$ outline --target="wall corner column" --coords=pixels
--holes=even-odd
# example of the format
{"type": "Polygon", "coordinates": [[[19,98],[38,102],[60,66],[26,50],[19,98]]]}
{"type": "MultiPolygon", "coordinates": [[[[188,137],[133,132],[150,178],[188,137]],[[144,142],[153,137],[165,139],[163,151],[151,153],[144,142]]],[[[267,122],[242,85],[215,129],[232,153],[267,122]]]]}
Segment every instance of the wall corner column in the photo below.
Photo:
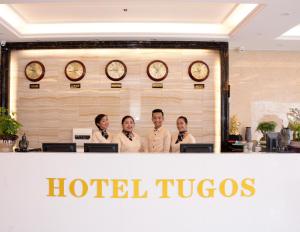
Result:
{"type": "Polygon", "coordinates": [[[1,107],[4,107],[9,109],[9,77],[10,57],[10,50],[6,45],[2,46],[1,44],[1,58],[0,77],[0,86],[1,90],[0,95],[0,103],[1,107]]]}

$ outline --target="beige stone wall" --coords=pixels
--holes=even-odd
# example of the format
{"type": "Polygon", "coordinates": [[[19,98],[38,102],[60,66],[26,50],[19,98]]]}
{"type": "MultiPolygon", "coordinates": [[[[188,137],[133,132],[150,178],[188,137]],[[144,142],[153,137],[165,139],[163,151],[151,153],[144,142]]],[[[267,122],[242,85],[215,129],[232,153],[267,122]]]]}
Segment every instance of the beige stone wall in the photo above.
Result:
{"type": "Polygon", "coordinates": [[[94,117],[100,113],[108,113],[111,124],[110,131],[116,133],[121,129],[120,121],[123,116],[129,114],[136,118],[136,130],[141,136],[145,136],[148,130],[152,127],[151,112],[153,108],[162,108],[166,114],[165,124],[172,132],[176,132],[175,121],[179,115],[186,115],[190,122],[190,131],[196,138],[198,142],[214,142],[219,139],[219,127],[218,112],[219,107],[218,96],[219,92],[220,72],[219,56],[218,52],[205,50],[147,49],[80,49],[76,50],[35,50],[13,51],[11,61],[11,78],[10,85],[11,97],[10,101],[11,107],[17,114],[17,118],[23,125],[22,131],[26,131],[32,147],[38,147],[44,142],[70,142],[72,138],[72,128],[94,128],[94,117]],[[127,76],[122,80],[123,89],[110,89],[111,82],[105,75],[105,66],[111,59],[120,59],[127,65],[128,71],[127,76]],[[147,64],[154,59],[160,59],[165,61],[169,68],[169,76],[163,81],[164,89],[152,89],[152,81],[147,77],[146,70],[147,64]],[[210,67],[210,77],[204,82],[205,90],[194,90],[193,82],[189,77],[187,71],[189,65],[193,60],[203,59],[210,67]],[[72,59],[79,59],[85,64],[87,71],[85,78],[80,81],[81,89],[70,89],[70,81],[64,77],[64,67],[72,59]],[[44,79],[40,81],[40,89],[29,89],[30,82],[24,77],[24,67],[32,60],[39,60],[45,65],[46,73],[44,79]]]}
{"type": "Polygon", "coordinates": [[[230,51],[230,81],[231,87],[230,110],[230,115],[237,114],[241,122],[241,132],[244,137],[244,127],[251,126],[253,132],[254,138],[258,138],[262,135],[254,132],[258,123],[263,120],[275,120],[279,125],[276,130],[280,130],[282,124],[286,126],[288,124],[286,114],[290,107],[300,107],[300,52],[282,52],[260,51],[244,52],[230,51]]]}

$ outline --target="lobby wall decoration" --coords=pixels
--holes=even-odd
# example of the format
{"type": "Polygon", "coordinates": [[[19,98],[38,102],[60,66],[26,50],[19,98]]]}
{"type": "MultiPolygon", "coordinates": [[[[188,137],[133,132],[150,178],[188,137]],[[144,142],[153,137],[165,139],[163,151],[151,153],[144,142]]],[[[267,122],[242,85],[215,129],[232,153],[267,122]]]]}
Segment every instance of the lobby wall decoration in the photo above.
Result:
{"type": "MultiPolygon", "coordinates": [[[[54,48],[22,50],[18,49],[11,52],[11,63],[9,83],[11,97],[8,102],[13,112],[18,112],[18,119],[23,125],[32,147],[41,147],[42,143],[46,143],[50,141],[57,141],[65,143],[72,142],[72,134],[73,128],[92,128],[96,130],[93,120],[99,112],[104,112],[110,115],[110,130],[114,135],[120,132],[120,118],[125,115],[130,114],[138,120],[135,129],[144,140],[153,126],[149,116],[154,108],[162,108],[166,114],[165,127],[173,133],[178,131],[174,123],[183,110],[189,119],[190,131],[198,142],[218,144],[220,137],[220,110],[217,106],[221,104],[220,88],[221,68],[220,53],[216,50],[203,48],[201,43],[195,47],[189,48],[192,43],[186,43],[187,48],[178,48],[178,43],[174,43],[177,48],[170,48],[167,43],[165,48],[159,48],[163,45],[150,42],[155,48],[146,48],[140,47],[138,51],[131,46],[127,48],[120,48],[120,42],[113,42],[117,47],[111,47],[111,42],[106,49],[101,42],[98,48],[74,47],[57,49],[55,42],[54,48]],[[195,60],[204,60],[210,68],[210,77],[204,82],[193,82],[187,74],[188,66],[195,60]],[[46,69],[45,78],[40,82],[30,82],[24,76],[24,71],[26,64],[34,60],[42,61],[46,69]],[[108,66],[107,72],[115,72],[114,65],[107,65],[115,60],[124,62],[127,70],[126,76],[121,81],[112,81],[106,74],[106,66],[108,66]],[[154,66],[158,63],[150,65],[151,71],[158,71],[154,82],[147,74],[148,63],[159,60],[158,67],[154,66]],[[83,64],[86,70],[85,76],[80,81],[75,81],[83,70],[83,64]],[[71,62],[67,70],[72,80],[67,79],[65,72],[66,65],[71,62]],[[156,81],[167,74],[166,78],[161,81],[156,81]],[[78,67],[74,65],[73,60],[80,61],[75,63],[78,67]],[[202,107],[194,107],[200,103],[202,107]],[[21,72],[23,78],[19,78],[21,72]],[[181,105],[180,110],[177,104],[181,105]],[[43,121],[39,120],[42,116],[43,121]],[[83,63],[82,67],[79,62],[83,63]]],[[[122,70],[123,66],[117,62],[116,66],[122,70]]],[[[118,76],[110,75],[114,78],[121,78],[120,72],[118,76]]],[[[147,41],[144,46],[150,46],[147,41]]]]}
{"type": "Polygon", "coordinates": [[[81,61],[77,60],[72,60],[66,65],[65,70],[65,75],[69,80],[74,82],[79,81],[85,76],[86,70],[85,66],[81,61]]]}
{"type": "Polygon", "coordinates": [[[37,82],[44,78],[45,72],[45,68],[43,64],[41,62],[37,61],[31,61],[26,65],[25,70],[24,72],[27,79],[32,82],[37,82]]]}
{"type": "Polygon", "coordinates": [[[210,69],[209,71],[209,67],[205,62],[198,60],[193,62],[192,62],[189,67],[188,70],[189,75],[192,80],[199,82],[201,82],[207,79],[209,75],[210,69]]]}
{"type": "Polygon", "coordinates": [[[160,60],[155,60],[151,62],[150,62],[147,67],[147,74],[150,79],[154,81],[161,81],[165,79],[167,77],[168,73],[168,67],[166,63],[160,60]]]}
{"type": "Polygon", "coordinates": [[[106,65],[105,70],[106,75],[110,80],[115,81],[119,81],[123,79],[126,76],[127,72],[127,68],[125,64],[125,63],[120,60],[112,60],[106,65]]]}

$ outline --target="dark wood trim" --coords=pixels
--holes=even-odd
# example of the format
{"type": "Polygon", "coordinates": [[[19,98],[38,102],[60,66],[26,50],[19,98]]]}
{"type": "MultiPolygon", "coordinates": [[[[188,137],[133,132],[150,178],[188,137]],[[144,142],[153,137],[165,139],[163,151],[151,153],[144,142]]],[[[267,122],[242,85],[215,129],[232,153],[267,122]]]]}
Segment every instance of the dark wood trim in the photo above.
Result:
{"type": "Polygon", "coordinates": [[[60,49],[101,48],[159,48],[166,49],[170,48],[181,49],[205,49],[216,50],[220,52],[221,66],[221,144],[221,150],[225,152],[225,141],[228,137],[229,117],[229,67],[228,46],[228,42],[216,42],[194,41],[60,41],[56,42],[20,42],[8,43],[3,47],[1,47],[2,52],[1,57],[1,74],[0,78],[1,94],[1,105],[9,108],[9,69],[10,55],[11,51],[15,50],[38,49],[60,49]]]}
{"type": "Polygon", "coordinates": [[[18,42],[6,43],[6,47],[10,50],[38,49],[67,49],[90,48],[149,48],[167,48],[190,49],[206,49],[219,50],[223,49],[228,46],[228,42],[217,42],[195,41],[59,41],[55,42],[18,42]]]}
{"type": "Polygon", "coordinates": [[[224,48],[220,50],[221,66],[221,151],[223,152],[227,151],[226,145],[225,141],[228,139],[229,131],[229,98],[230,94],[229,79],[229,57],[228,48],[224,48]]]}
{"type": "Polygon", "coordinates": [[[5,108],[9,109],[9,76],[10,58],[10,49],[5,45],[6,46],[1,46],[1,59],[0,78],[0,83],[1,89],[0,98],[1,107],[5,107],[5,108]]]}

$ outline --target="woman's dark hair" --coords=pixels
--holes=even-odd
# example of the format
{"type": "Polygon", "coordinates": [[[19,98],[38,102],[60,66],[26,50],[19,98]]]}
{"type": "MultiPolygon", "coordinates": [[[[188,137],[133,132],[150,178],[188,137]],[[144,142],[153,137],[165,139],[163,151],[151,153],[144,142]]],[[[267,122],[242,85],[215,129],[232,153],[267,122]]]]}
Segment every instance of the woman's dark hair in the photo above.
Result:
{"type": "Polygon", "coordinates": [[[154,109],[152,112],[152,117],[154,113],[161,113],[163,117],[164,115],[164,114],[162,110],[160,109],[154,109]]]}
{"type": "Polygon", "coordinates": [[[179,116],[177,119],[177,120],[182,119],[187,125],[188,123],[188,121],[186,117],[184,116],[179,116]]]}
{"type": "Polygon", "coordinates": [[[100,126],[97,124],[100,123],[101,120],[106,116],[108,116],[104,114],[100,114],[96,116],[95,119],[95,124],[99,130],[101,130],[100,126]]]}
{"type": "Polygon", "coordinates": [[[127,118],[133,119],[132,120],[134,124],[135,122],[133,117],[131,117],[133,116],[127,115],[123,117],[121,123],[122,125],[124,123],[127,118]]]}

